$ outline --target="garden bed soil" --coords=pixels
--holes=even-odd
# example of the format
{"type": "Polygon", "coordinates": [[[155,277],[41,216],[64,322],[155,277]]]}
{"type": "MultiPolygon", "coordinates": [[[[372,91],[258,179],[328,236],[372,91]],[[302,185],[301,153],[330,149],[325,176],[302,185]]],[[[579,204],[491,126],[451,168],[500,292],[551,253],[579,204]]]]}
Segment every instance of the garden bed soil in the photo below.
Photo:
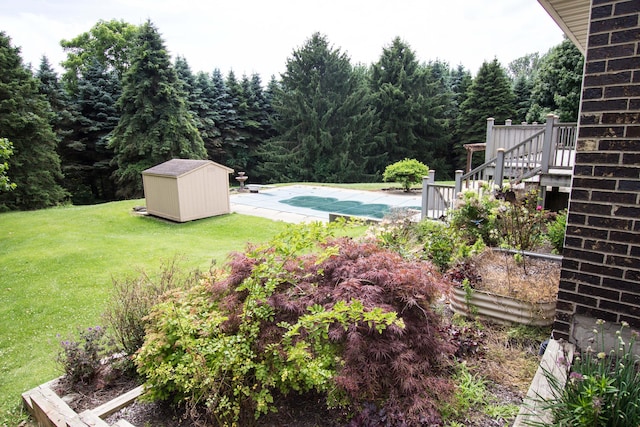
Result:
{"type": "Polygon", "coordinates": [[[486,250],[474,258],[473,262],[480,279],[471,285],[475,288],[495,294],[510,297],[533,303],[554,302],[557,297],[561,268],[560,263],[554,260],[524,256],[522,261],[517,261],[518,255],[513,253],[490,250],[486,250]]]}

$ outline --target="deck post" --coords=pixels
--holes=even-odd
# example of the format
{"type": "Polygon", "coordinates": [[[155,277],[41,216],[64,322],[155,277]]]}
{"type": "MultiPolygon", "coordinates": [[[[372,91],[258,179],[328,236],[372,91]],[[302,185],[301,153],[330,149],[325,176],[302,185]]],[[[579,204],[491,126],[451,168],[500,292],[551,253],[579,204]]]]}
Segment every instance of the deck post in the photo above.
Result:
{"type": "Polygon", "coordinates": [[[554,142],[553,133],[554,135],[554,126],[557,118],[558,117],[552,114],[548,114],[546,117],[546,122],[541,162],[541,173],[546,175],[549,171],[551,156],[552,152],[554,151],[552,146],[554,142]]]}
{"type": "Polygon", "coordinates": [[[422,184],[422,198],[421,215],[421,219],[423,219],[428,215],[428,211],[430,207],[430,199],[435,200],[431,193],[433,190],[430,185],[430,184],[435,182],[435,170],[429,170],[428,175],[423,177],[422,184]]]}
{"type": "Polygon", "coordinates": [[[495,123],[495,119],[490,117],[491,118],[487,118],[486,142],[485,157],[485,162],[487,162],[494,156],[495,146],[493,139],[493,127],[495,123]]]}
{"type": "Polygon", "coordinates": [[[494,184],[497,185],[500,190],[503,186],[504,169],[505,149],[500,147],[497,151],[496,166],[494,177],[494,184]]]}
{"type": "Polygon", "coordinates": [[[462,192],[462,181],[463,171],[461,170],[456,170],[455,173],[455,182],[454,193],[455,193],[454,197],[455,197],[459,196],[457,195],[462,192]]]}

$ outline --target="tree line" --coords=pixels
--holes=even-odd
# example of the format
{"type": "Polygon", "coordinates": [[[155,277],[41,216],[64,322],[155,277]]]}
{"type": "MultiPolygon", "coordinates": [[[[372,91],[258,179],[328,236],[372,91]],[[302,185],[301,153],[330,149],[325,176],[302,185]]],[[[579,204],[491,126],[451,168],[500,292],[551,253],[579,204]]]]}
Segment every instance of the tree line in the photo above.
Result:
{"type": "Polygon", "coordinates": [[[38,209],[69,201],[75,204],[89,204],[142,196],[141,171],[171,158],[210,159],[248,174],[252,183],[295,182],[379,182],[387,165],[411,157],[438,171],[438,177],[449,177],[466,162],[463,144],[484,142],[487,119],[542,122],[549,111],[559,115],[562,121],[576,121],[584,58],[568,39],[544,54],[527,54],[504,67],[495,59],[482,64],[475,77],[462,66],[452,67],[441,61],[420,62],[408,43],[397,37],[382,49],[379,60],[371,65],[353,64],[346,53],[332,45],[326,36],[316,32],[287,59],[285,72],[264,84],[258,74],[238,76],[231,70],[225,77],[219,70],[193,72],[184,56],[177,56],[173,62],[156,27],[150,21],[138,26],[115,20],[98,22],[90,31],[60,43],[67,55],[62,76],[58,76],[45,55],[36,71],[23,64],[19,49],[11,44],[10,36],[0,31],[0,136],[3,140],[1,179],[8,184],[0,189],[0,209],[38,209]]]}

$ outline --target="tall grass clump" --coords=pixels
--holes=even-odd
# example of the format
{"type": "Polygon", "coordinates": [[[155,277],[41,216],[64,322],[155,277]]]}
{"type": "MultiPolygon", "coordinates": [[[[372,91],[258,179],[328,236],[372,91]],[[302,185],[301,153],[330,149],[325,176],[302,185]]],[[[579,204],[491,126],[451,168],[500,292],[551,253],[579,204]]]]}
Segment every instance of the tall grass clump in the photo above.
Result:
{"type": "Polygon", "coordinates": [[[545,377],[551,386],[552,397],[541,402],[541,407],[552,414],[553,420],[552,424],[533,421],[528,424],[534,426],[616,427],[640,426],[640,374],[637,357],[634,353],[634,346],[638,336],[638,332],[632,331],[628,344],[623,337],[623,331],[629,325],[623,321],[621,328],[616,333],[616,346],[607,352],[603,330],[604,320],[597,320],[598,328],[594,330],[596,344],[598,348],[594,349],[590,346],[574,359],[574,363],[570,365],[568,360],[560,360],[556,362],[566,367],[571,366],[566,385],[546,369],[545,377]]]}

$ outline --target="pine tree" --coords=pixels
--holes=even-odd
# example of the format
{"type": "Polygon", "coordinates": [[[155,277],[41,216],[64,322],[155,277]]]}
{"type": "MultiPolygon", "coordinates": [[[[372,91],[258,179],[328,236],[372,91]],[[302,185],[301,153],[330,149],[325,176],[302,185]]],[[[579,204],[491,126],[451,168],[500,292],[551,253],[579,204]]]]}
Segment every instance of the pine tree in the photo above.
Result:
{"type": "MultiPolygon", "coordinates": [[[[497,123],[502,123],[506,120],[515,117],[514,95],[511,83],[505,71],[496,58],[490,62],[484,62],[468,90],[466,99],[461,106],[461,111],[457,121],[458,133],[460,139],[456,148],[460,154],[465,151],[462,146],[464,144],[485,142],[486,134],[487,119],[493,117],[497,123]]],[[[465,163],[465,157],[459,157],[457,164],[461,169],[465,163]]]]}
{"type": "Polygon", "coordinates": [[[533,102],[532,97],[532,90],[538,71],[540,64],[540,58],[538,52],[527,54],[510,62],[507,68],[508,74],[512,80],[515,100],[516,115],[512,118],[517,122],[525,122],[527,119],[527,114],[531,107],[533,102]]]}
{"type": "Polygon", "coordinates": [[[220,116],[216,110],[217,102],[212,80],[208,74],[204,72],[197,72],[195,84],[201,100],[194,106],[195,114],[199,120],[199,131],[209,158],[213,160],[220,161],[222,148],[221,137],[221,131],[218,125],[218,120],[220,120],[220,116]]]}
{"type": "Polygon", "coordinates": [[[237,121],[237,112],[234,110],[231,97],[229,93],[223,77],[219,69],[215,69],[212,74],[211,79],[213,105],[212,103],[213,118],[218,130],[219,136],[215,137],[211,146],[207,146],[207,150],[210,158],[220,163],[225,164],[228,160],[228,155],[229,147],[233,146],[238,138],[237,121]]]}
{"type": "Polygon", "coordinates": [[[130,198],[143,196],[141,172],[150,167],[173,158],[206,158],[206,153],[203,143],[186,104],[175,69],[171,66],[170,57],[158,32],[151,22],[147,21],[140,29],[136,48],[130,69],[124,75],[122,96],[118,99],[118,105],[122,113],[120,120],[112,135],[110,146],[114,151],[114,164],[118,166],[114,174],[118,188],[117,194],[121,197],[130,198]]]}
{"type": "Polygon", "coordinates": [[[526,122],[528,113],[532,106],[532,80],[524,76],[519,76],[515,81],[513,85],[514,99],[516,109],[514,119],[517,123],[526,122]]]}
{"type": "Polygon", "coordinates": [[[283,74],[281,90],[276,93],[273,105],[278,115],[274,125],[279,135],[262,148],[264,162],[261,166],[264,174],[272,172],[271,180],[280,181],[294,180],[332,182],[349,182],[366,179],[369,148],[373,133],[373,111],[367,107],[368,95],[365,87],[361,85],[347,55],[330,47],[326,37],[316,32],[301,49],[294,51],[293,56],[287,62],[287,71],[283,74]]]}
{"type": "Polygon", "coordinates": [[[13,153],[8,162],[9,166],[8,177],[17,186],[13,191],[0,193],[0,209],[39,209],[59,204],[68,196],[59,183],[62,179],[59,156],[56,152],[56,136],[50,123],[54,120],[51,108],[44,95],[39,93],[40,83],[23,64],[19,48],[12,47],[10,39],[4,32],[0,32],[0,136],[13,142],[13,153]]]}
{"type": "Polygon", "coordinates": [[[432,61],[422,68],[426,74],[423,96],[423,114],[421,125],[417,130],[421,141],[420,150],[416,152],[416,158],[421,158],[423,163],[427,164],[432,170],[437,171],[439,179],[453,179],[453,164],[451,160],[451,135],[452,123],[455,118],[456,109],[455,102],[455,95],[452,90],[451,73],[448,64],[440,61],[432,61]]]}
{"type": "Polygon", "coordinates": [[[378,150],[386,155],[377,166],[381,172],[389,164],[408,158],[415,158],[423,163],[432,164],[438,159],[438,168],[446,167],[446,148],[436,147],[442,143],[446,146],[444,127],[446,116],[452,107],[448,86],[448,71],[436,63],[427,68],[420,65],[409,45],[396,37],[389,46],[384,48],[380,59],[372,66],[371,79],[371,86],[373,101],[380,124],[380,137],[382,142],[378,150]]]}
{"type": "Polygon", "coordinates": [[[230,70],[225,81],[225,85],[231,109],[226,117],[226,126],[228,130],[224,140],[225,164],[232,168],[245,171],[247,163],[247,152],[248,148],[246,140],[247,136],[245,128],[245,117],[247,113],[246,95],[242,86],[241,82],[237,80],[234,71],[230,70]]]}
{"type": "Polygon", "coordinates": [[[73,194],[74,204],[87,204],[115,200],[116,196],[114,183],[111,176],[116,169],[111,165],[114,155],[113,150],[108,147],[110,134],[118,123],[120,116],[116,105],[121,92],[121,85],[116,72],[108,69],[96,60],[93,65],[86,69],[77,83],[77,93],[75,101],[75,120],[72,133],[62,141],[60,153],[63,159],[63,170],[67,178],[65,184],[73,194]]]}
{"type": "Polygon", "coordinates": [[[259,74],[253,74],[250,80],[245,74],[235,90],[230,89],[231,94],[235,96],[238,101],[235,109],[237,113],[239,124],[237,128],[240,142],[230,159],[229,166],[237,170],[249,172],[255,180],[254,172],[258,163],[258,152],[261,146],[271,133],[271,125],[269,121],[267,100],[264,95],[259,74]]]}

